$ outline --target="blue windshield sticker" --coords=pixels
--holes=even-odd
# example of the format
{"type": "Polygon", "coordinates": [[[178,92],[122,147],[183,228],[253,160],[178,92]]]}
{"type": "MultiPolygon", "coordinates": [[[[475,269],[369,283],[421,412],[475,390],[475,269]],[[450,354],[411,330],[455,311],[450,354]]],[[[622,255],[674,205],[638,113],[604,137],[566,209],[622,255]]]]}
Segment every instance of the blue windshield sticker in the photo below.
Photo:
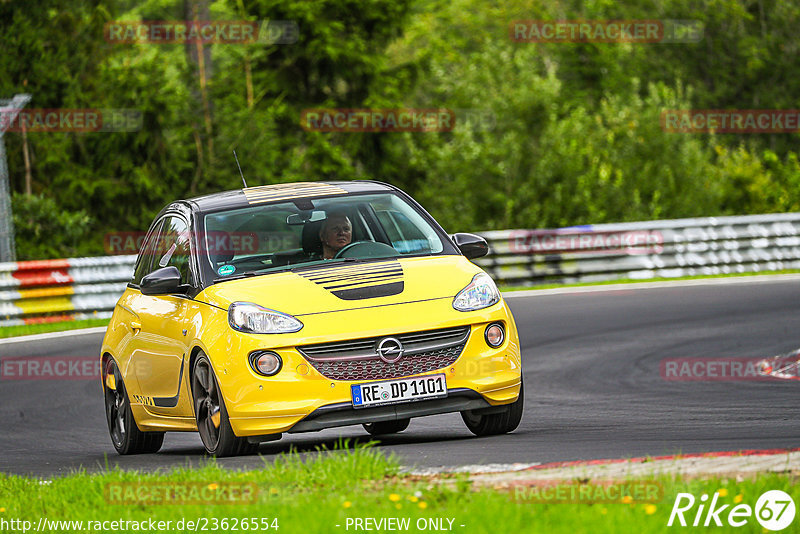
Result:
{"type": "Polygon", "coordinates": [[[218,274],[222,276],[227,276],[234,273],[236,269],[235,266],[231,265],[222,265],[218,270],[218,274]]]}

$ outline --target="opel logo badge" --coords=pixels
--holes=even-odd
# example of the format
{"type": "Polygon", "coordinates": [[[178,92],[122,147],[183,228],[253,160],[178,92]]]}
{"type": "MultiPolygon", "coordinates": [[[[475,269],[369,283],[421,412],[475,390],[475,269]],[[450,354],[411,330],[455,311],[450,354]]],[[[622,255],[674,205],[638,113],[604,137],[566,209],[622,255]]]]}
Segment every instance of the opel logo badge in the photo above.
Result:
{"type": "Polygon", "coordinates": [[[403,355],[405,350],[401,342],[395,338],[388,337],[381,340],[377,348],[377,353],[381,360],[387,363],[396,363],[403,355]]]}

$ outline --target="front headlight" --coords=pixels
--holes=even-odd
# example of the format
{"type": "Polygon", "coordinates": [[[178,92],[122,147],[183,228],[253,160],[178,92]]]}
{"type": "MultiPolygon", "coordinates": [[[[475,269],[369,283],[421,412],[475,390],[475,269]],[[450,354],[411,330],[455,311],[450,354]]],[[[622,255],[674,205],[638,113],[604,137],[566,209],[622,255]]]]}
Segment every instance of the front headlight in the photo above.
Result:
{"type": "Polygon", "coordinates": [[[242,302],[235,302],[230,306],[228,317],[230,326],[235,330],[247,333],[266,334],[291,333],[301,330],[304,326],[299,320],[287,314],[265,308],[254,303],[242,302]]]}
{"type": "Polygon", "coordinates": [[[459,292],[454,299],[453,306],[457,311],[473,311],[482,309],[490,306],[500,301],[500,293],[491,277],[485,273],[480,273],[475,275],[469,285],[459,292]]]}

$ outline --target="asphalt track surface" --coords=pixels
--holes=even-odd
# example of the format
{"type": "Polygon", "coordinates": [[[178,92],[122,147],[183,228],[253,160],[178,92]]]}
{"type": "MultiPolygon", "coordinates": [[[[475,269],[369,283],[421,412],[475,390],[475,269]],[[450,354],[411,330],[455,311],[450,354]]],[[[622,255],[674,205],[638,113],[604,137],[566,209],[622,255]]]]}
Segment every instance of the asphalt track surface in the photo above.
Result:
{"type": "MultiPolygon", "coordinates": [[[[513,297],[508,299],[521,333],[526,394],[525,414],[518,430],[506,436],[475,438],[464,426],[458,413],[415,419],[404,433],[380,441],[380,450],[396,454],[405,466],[428,467],[520,462],[527,463],[800,446],[800,381],[772,382],[675,382],[662,379],[659,363],[664,358],[762,357],[785,353],[800,347],[800,280],[783,280],[779,281],[513,297]]],[[[0,471],[49,477],[77,469],[98,470],[107,466],[146,470],[199,464],[207,459],[196,433],[168,433],[162,451],[153,455],[118,457],[108,436],[98,381],[0,380],[0,471]]],[[[262,444],[259,456],[219,459],[220,464],[234,468],[258,468],[275,455],[293,448],[313,454],[318,446],[332,446],[340,435],[356,442],[369,440],[360,425],[305,434],[285,434],[281,441],[262,444]]],[[[102,334],[91,334],[0,345],[0,357],[98,355],[102,334]]]]}

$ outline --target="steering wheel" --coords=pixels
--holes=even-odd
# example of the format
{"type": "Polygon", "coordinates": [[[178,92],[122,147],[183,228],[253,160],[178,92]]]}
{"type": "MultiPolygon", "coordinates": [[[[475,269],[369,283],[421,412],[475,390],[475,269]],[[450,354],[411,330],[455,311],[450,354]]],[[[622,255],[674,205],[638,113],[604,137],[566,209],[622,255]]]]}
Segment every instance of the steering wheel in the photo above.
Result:
{"type": "Polygon", "coordinates": [[[392,247],[383,243],[371,241],[358,241],[345,246],[335,254],[334,258],[375,258],[394,257],[399,256],[399,252],[392,247]]]}

